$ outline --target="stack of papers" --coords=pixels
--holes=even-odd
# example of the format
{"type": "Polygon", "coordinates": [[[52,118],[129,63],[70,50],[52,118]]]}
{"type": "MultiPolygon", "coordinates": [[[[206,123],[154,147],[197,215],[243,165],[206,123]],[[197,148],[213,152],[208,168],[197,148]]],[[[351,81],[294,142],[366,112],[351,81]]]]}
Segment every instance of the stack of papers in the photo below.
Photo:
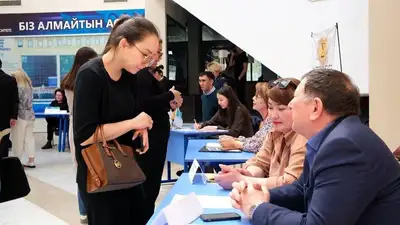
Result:
{"type": "MultiPolygon", "coordinates": [[[[196,197],[199,201],[202,208],[221,209],[228,209],[233,208],[231,202],[231,200],[229,196],[218,196],[200,195],[196,195],[196,197]]],[[[186,197],[186,195],[182,195],[176,194],[171,202],[171,204],[174,202],[186,197]]]]}

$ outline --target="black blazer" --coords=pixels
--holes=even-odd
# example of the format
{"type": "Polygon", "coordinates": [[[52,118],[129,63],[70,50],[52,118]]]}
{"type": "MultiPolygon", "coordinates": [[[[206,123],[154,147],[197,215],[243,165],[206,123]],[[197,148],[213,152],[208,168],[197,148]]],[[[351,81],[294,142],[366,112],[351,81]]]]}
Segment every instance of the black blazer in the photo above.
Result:
{"type": "Polygon", "coordinates": [[[138,112],[145,112],[151,116],[153,120],[153,129],[157,129],[160,127],[169,129],[169,119],[168,112],[170,109],[170,103],[174,98],[173,92],[168,91],[166,92],[158,80],[154,78],[148,68],[144,68],[135,75],[134,83],[135,97],[137,101],[138,112]]]}
{"type": "Polygon", "coordinates": [[[10,119],[17,119],[18,115],[18,107],[19,101],[17,84],[15,78],[7,74],[2,70],[0,68],[0,125],[0,130],[2,130],[9,127],[10,119]]]}

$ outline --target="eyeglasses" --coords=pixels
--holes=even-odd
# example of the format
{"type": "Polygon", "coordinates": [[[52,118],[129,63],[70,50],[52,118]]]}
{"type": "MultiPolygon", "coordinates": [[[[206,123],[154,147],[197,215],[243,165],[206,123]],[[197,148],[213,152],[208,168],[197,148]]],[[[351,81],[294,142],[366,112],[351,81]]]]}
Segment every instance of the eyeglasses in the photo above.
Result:
{"type": "Polygon", "coordinates": [[[281,79],[279,80],[271,81],[269,84],[269,88],[271,88],[277,86],[278,86],[279,89],[286,89],[291,83],[295,89],[296,87],[297,89],[297,85],[290,80],[285,79],[281,79]]]}
{"type": "Polygon", "coordinates": [[[152,66],[150,65],[154,64],[155,60],[153,59],[152,55],[149,55],[145,53],[141,50],[135,45],[133,45],[143,56],[143,63],[146,64],[148,65],[146,66],[152,66]]]}

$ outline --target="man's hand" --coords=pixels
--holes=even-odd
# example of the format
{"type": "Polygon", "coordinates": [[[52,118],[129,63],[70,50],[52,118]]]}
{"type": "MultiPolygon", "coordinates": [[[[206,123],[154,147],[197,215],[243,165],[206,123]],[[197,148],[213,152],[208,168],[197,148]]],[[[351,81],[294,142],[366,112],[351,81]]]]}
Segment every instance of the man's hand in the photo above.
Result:
{"type": "Polygon", "coordinates": [[[270,201],[270,195],[268,189],[264,186],[260,186],[256,187],[250,182],[243,181],[239,182],[235,182],[233,185],[233,189],[230,194],[233,208],[240,209],[246,216],[250,216],[250,210],[253,205],[255,205],[270,201]]]}
{"type": "Polygon", "coordinates": [[[11,119],[10,122],[10,126],[13,127],[16,125],[17,120],[15,119],[11,119]]]}

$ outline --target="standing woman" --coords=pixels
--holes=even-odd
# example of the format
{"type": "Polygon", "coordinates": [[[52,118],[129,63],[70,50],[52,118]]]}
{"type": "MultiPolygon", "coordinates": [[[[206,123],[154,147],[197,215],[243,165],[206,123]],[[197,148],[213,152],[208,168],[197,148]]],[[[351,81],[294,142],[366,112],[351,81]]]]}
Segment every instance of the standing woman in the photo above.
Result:
{"type": "Polygon", "coordinates": [[[154,58],[155,62],[148,68],[139,71],[135,78],[136,78],[136,96],[139,108],[139,110],[148,113],[152,118],[154,123],[152,128],[149,132],[149,152],[146,154],[138,156],[138,162],[146,176],[146,180],[144,183],[144,189],[152,212],[154,211],[156,199],[157,199],[160,189],[162,176],[166,157],[168,141],[170,132],[170,123],[168,113],[170,109],[175,109],[181,105],[183,100],[182,101],[181,93],[173,88],[168,91],[166,91],[153,72],[159,67],[156,66],[162,55],[162,44],[160,40],[160,48],[156,57],[154,58]]]}
{"type": "MultiPolygon", "coordinates": [[[[61,83],[61,88],[65,90],[65,92],[67,99],[70,112],[69,121],[69,139],[71,154],[73,158],[73,163],[75,169],[76,166],[75,151],[73,129],[73,101],[74,97],[73,93],[75,86],[75,82],[77,73],[80,67],[85,63],[91,59],[97,57],[97,53],[93,49],[89,47],[81,47],[77,52],[74,58],[74,62],[72,68],[69,72],[64,78],[61,83]]],[[[80,219],[82,224],[87,224],[87,215],[85,207],[78,190],[78,202],[80,214],[80,219]]]]}
{"type": "Polygon", "coordinates": [[[160,85],[165,92],[171,89],[172,87],[168,79],[168,78],[165,77],[163,73],[164,66],[163,65],[159,65],[153,70],[153,74],[154,78],[158,80],[160,84],[160,85]]]}
{"type": "MultiPolygon", "coordinates": [[[[151,63],[159,48],[159,37],[157,29],[151,22],[142,17],[132,17],[125,15],[118,19],[112,30],[103,55],[87,62],[80,68],[77,75],[74,93],[74,141],[76,149],[77,171],[77,179],[78,187],[87,209],[89,225],[144,225],[151,216],[144,193],[142,185],[127,189],[97,193],[87,193],[87,167],[81,153],[83,149],[94,143],[95,130],[99,125],[103,125],[105,140],[117,139],[121,144],[133,146],[132,138],[133,134],[132,129],[142,132],[144,143],[144,152],[148,149],[147,134],[147,129],[151,128],[153,121],[146,113],[139,113],[135,107],[136,103],[133,92],[133,74],[146,67],[151,63]]],[[[101,138],[100,134],[97,139],[101,138]]]]}
{"type": "Polygon", "coordinates": [[[30,168],[35,168],[35,142],[33,134],[33,129],[35,117],[32,104],[33,98],[33,92],[32,83],[30,79],[27,75],[21,68],[10,74],[16,79],[18,90],[19,101],[18,108],[18,118],[15,126],[13,126],[11,131],[12,145],[13,154],[20,159],[22,158],[24,151],[26,151],[28,155],[28,162],[23,166],[30,168]]]}

